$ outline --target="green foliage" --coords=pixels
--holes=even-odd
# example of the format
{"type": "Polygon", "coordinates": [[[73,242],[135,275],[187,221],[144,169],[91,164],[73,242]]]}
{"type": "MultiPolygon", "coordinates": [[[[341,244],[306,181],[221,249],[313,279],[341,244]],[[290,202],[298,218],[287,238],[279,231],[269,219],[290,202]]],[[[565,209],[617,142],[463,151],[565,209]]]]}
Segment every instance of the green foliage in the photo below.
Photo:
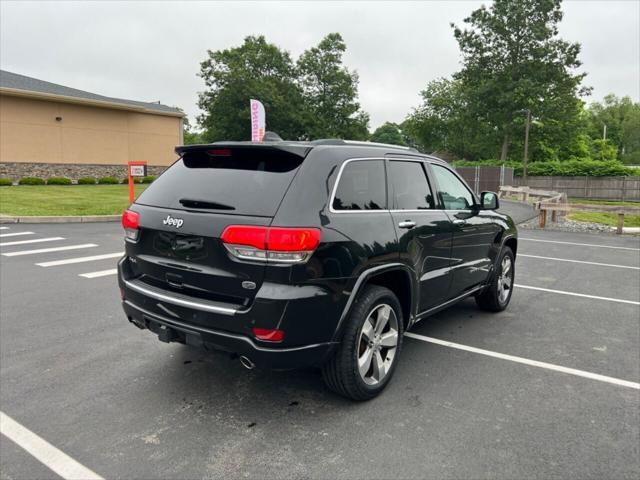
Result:
{"type": "Polygon", "coordinates": [[[77,180],[77,184],[80,185],[95,185],[97,181],[95,177],[89,176],[85,177],[82,177],[77,180]]]}
{"type": "Polygon", "coordinates": [[[21,185],[45,185],[45,180],[41,178],[35,177],[23,177],[19,179],[18,184],[21,185]]]}
{"type": "Polygon", "coordinates": [[[9,178],[4,177],[0,177],[0,186],[11,186],[12,184],[12,180],[9,178]]]}
{"type": "Polygon", "coordinates": [[[297,75],[304,97],[305,119],[305,136],[309,138],[341,138],[361,140],[368,138],[368,128],[369,116],[361,110],[357,98],[358,75],[344,67],[342,58],[347,46],[339,33],[330,33],[317,46],[305,51],[297,61],[297,75]]]}
{"type": "Polygon", "coordinates": [[[407,143],[400,127],[394,123],[386,122],[375,130],[369,139],[372,142],[374,142],[390,144],[406,146],[407,143]]]}
{"type": "Polygon", "coordinates": [[[117,178],[112,176],[106,176],[98,179],[98,184],[102,185],[117,184],[119,183],[117,178]]]}
{"type": "Polygon", "coordinates": [[[634,103],[629,96],[620,98],[612,94],[608,94],[602,103],[594,102],[588,107],[588,132],[592,139],[602,139],[604,135],[604,129],[606,125],[606,141],[615,148],[617,156],[626,163],[636,163],[640,161],[640,103],[634,103]]]}
{"type": "Polygon", "coordinates": [[[189,145],[206,143],[203,137],[202,132],[198,132],[194,131],[190,123],[189,119],[185,116],[183,119],[183,145],[189,145]]]}
{"type": "Polygon", "coordinates": [[[596,139],[591,142],[591,158],[595,160],[606,161],[617,160],[618,148],[614,145],[608,140],[596,139]]]}
{"type": "MultiPolygon", "coordinates": [[[[532,162],[528,164],[527,172],[529,176],[590,176],[594,177],[609,176],[640,176],[640,170],[628,167],[616,160],[602,161],[579,159],[563,161],[532,162]]],[[[523,173],[523,162],[515,161],[502,162],[496,158],[492,160],[474,161],[455,161],[453,165],[457,167],[472,166],[499,166],[504,165],[507,167],[514,168],[514,174],[521,177],[523,173]]]]}
{"type": "Polygon", "coordinates": [[[140,181],[141,184],[149,184],[153,182],[156,178],[156,176],[152,175],[148,175],[141,178],[140,181]]]}
{"type": "Polygon", "coordinates": [[[317,46],[305,51],[295,63],[289,53],[270,43],[262,36],[247,36],[241,46],[225,50],[208,51],[208,58],[201,64],[200,75],[206,84],[206,90],[199,94],[199,106],[205,113],[197,118],[203,133],[185,130],[185,144],[225,140],[246,140],[250,138],[250,119],[249,102],[251,98],[260,100],[264,105],[267,116],[267,129],[276,132],[284,139],[338,138],[367,139],[369,115],[362,111],[357,100],[358,75],[343,65],[343,55],[347,47],[338,33],[328,34],[317,46]]]}
{"type": "Polygon", "coordinates": [[[580,44],[566,42],[558,37],[558,26],[562,18],[561,0],[495,0],[490,7],[482,6],[464,20],[464,29],[454,25],[454,34],[462,54],[462,69],[451,78],[432,81],[422,93],[423,103],[407,119],[408,131],[416,143],[431,151],[447,151],[460,158],[475,160],[483,158],[522,159],[526,112],[531,111],[529,159],[535,161],[589,157],[590,145],[588,136],[581,137],[587,121],[579,96],[588,93],[589,89],[580,87],[584,74],[576,74],[580,44]]]}
{"type": "Polygon", "coordinates": [[[255,98],[263,103],[268,116],[267,121],[268,129],[277,132],[282,138],[296,140],[304,135],[302,92],[296,81],[295,69],[289,53],[266,41],[264,36],[247,36],[241,46],[224,50],[208,51],[208,58],[201,63],[200,75],[205,82],[206,90],[200,93],[198,105],[205,112],[197,118],[203,131],[203,139],[208,142],[223,140],[250,140],[250,99],[255,98]]]}
{"type": "Polygon", "coordinates": [[[72,183],[71,179],[64,177],[51,177],[46,180],[46,184],[49,185],[71,185],[72,183]]]}

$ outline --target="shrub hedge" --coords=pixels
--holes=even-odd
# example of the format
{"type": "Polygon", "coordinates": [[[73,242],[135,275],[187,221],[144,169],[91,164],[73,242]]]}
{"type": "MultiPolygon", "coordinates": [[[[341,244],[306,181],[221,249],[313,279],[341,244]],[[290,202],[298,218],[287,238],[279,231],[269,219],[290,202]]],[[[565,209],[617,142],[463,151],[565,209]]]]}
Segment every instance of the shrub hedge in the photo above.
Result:
{"type": "Polygon", "coordinates": [[[51,177],[47,179],[46,184],[49,185],[71,185],[72,183],[71,179],[64,177],[51,177]]]}
{"type": "MultiPolygon", "coordinates": [[[[590,176],[594,177],[611,176],[640,176],[640,169],[636,169],[628,167],[618,161],[602,161],[582,159],[583,160],[571,159],[572,160],[560,161],[529,162],[528,167],[528,176],[590,176]]],[[[523,172],[523,167],[522,162],[509,161],[504,163],[497,160],[486,160],[477,162],[467,161],[454,161],[454,166],[464,167],[469,166],[500,166],[504,164],[507,167],[514,168],[515,175],[521,176],[523,172]]]]}
{"type": "Polygon", "coordinates": [[[156,178],[156,176],[152,175],[149,175],[145,176],[140,179],[140,183],[145,184],[149,184],[153,182],[156,178]]]}
{"type": "Polygon", "coordinates": [[[78,179],[77,184],[80,185],[95,185],[97,181],[95,177],[89,176],[85,177],[82,177],[78,179]]]}
{"type": "Polygon", "coordinates": [[[117,184],[119,183],[117,178],[112,176],[106,176],[98,179],[98,184],[104,185],[107,184],[117,184]]]}
{"type": "Polygon", "coordinates": [[[46,183],[44,179],[36,177],[23,177],[19,179],[18,184],[21,185],[45,185],[46,183]]]}
{"type": "Polygon", "coordinates": [[[12,184],[12,180],[9,178],[4,177],[0,177],[0,186],[11,186],[12,184]]]}

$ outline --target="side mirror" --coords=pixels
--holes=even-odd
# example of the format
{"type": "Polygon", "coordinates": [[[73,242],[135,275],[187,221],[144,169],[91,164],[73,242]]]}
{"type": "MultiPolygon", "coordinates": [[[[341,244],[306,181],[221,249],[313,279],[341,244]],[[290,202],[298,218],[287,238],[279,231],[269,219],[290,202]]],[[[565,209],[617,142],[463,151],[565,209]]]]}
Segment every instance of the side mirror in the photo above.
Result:
{"type": "Polygon", "coordinates": [[[499,207],[499,201],[498,196],[495,192],[485,191],[481,193],[481,203],[482,209],[489,210],[497,210],[499,207]]]}

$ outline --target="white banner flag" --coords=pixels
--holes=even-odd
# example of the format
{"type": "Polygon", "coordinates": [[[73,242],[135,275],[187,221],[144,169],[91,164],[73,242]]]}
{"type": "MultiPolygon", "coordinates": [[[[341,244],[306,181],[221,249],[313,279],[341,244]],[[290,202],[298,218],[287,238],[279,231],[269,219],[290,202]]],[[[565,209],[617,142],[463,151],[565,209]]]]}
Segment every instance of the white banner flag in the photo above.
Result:
{"type": "Polygon", "coordinates": [[[250,102],[251,128],[251,142],[262,142],[265,133],[266,125],[266,116],[263,104],[257,100],[251,99],[250,102]]]}

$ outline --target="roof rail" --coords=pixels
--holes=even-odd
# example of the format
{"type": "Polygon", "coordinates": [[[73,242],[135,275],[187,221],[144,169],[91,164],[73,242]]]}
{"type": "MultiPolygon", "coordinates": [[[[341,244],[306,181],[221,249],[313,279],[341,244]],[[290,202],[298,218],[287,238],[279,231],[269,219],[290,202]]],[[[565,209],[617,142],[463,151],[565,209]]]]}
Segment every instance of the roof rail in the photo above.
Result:
{"type": "Polygon", "coordinates": [[[381,147],[399,149],[410,151],[419,152],[415,148],[411,147],[392,144],[381,143],[377,142],[361,141],[352,140],[332,139],[320,139],[309,142],[315,146],[322,145],[345,145],[366,146],[381,147]]]}

